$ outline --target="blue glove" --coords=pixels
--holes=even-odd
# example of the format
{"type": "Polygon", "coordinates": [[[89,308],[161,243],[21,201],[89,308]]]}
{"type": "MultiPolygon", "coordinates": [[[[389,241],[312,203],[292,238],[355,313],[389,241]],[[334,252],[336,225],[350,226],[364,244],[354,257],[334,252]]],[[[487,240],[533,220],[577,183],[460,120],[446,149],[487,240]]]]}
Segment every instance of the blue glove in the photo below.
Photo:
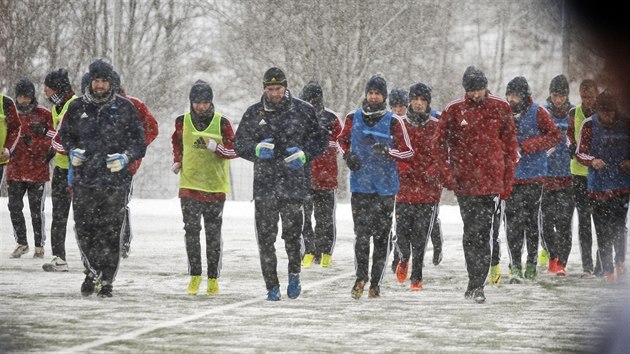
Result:
{"type": "Polygon", "coordinates": [[[70,161],[73,166],[79,166],[83,164],[83,162],[87,160],[84,149],[75,148],[70,151],[69,155],[70,161]]]}
{"type": "Polygon", "coordinates": [[[122,153],[124,154],[114,153],[116,154],[108,154],[106,160],[107,166],[110,170],[112,172],[118,172],[120,171],[128,165],[129,160],[126,154],[122,153]]]}
{"type": "Polygon", "coordinates": [[[304,153],[300,148],[296,147],[286,148],[286,153],[291,154],[284,159],[290,169],[295,170],[299,169],[306,164],[306,157],[304,153]]]}
{"type": "Polygon", "coordinates": [[[256,156],[261,159],[269,159],[273,157],[273,150],[275,146],[272,142],[274,138],[266,138],[261,142],[256,145],[255,152],[256,156]]]}

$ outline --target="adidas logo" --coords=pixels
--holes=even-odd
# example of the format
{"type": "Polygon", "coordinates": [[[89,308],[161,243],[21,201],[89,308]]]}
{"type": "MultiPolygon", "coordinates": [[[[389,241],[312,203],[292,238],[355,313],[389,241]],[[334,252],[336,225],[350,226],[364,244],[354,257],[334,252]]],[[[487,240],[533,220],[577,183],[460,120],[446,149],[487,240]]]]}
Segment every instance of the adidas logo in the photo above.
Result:
{"type": "Polygon", "coordinates": [[[80,117],[81,118],[88,118],[88,116],[84,111],[80,117]]]}
{"type": "Polygon", "coordinates": [[[460,126],[464,126],[468,125],[468,123],[464,118],[460,124],[460,126]]]}
{"type": "Polygon", "coordinates": [[[266,121],[263,119],[259,122],[259,126],[262,126],[267,125],[266,121]]]}
{"type": "Polygon", "coordinates": [[[193,148],[198,149],[204,149],[204,151],[207,147],[206,143],[202,137],[199,137],[193,144],[193,148]]]}

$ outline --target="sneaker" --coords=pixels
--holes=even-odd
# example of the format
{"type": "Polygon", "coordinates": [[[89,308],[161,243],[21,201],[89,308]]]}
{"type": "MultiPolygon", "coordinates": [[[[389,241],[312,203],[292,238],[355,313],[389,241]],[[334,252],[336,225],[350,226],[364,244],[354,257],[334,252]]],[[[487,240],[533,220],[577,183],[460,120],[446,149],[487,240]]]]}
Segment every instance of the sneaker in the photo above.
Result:
{"type": "Polygon", "coordinates": [[[331,267],[332,261],[332,255],[330,254],[323,254],[321,255],[320,266],[322,268],[327,268],[331,267]]]}
{"type": "Polygon", "coordinates": [[[466,299],[472,299],[473,293],[475,289],[468,285],[467,290],[466,290],[464,295],[466,299]]]}
{"type": "Polygon", "coordinates": [[[398,264],[396,270],[396,276],[398,280],[400,283],[404,283],[407,278],[408,271],[409,265],[409,261],[405,262],[401,259],[398,264]]]}
{"type": "Polygon", "coordinates": [[[198,293],[201,281],[201,276],[199,275],[192,275],[187,290],[188,294],[192,295],[196,295],[198,293]]]}
{"type": "Polygon", "coordinates": [[[543,248],[539,254],[537,259],[538,265],[543,266],[548,264],[549,260],[549,255],[546,249],[543,248]]]}
{"type": "Polygon", "coordinates": [[[103,284],[101,288],[99,292],[98,291],[98,296],[102,298],[108,298],[112,297],[112,293],[113,287],[111,284],[103,284]]]}
{"type": "Polygon", "coordinates": [[[368,297],[369,298],[376,298],[380,297],[380,288],[377,284],[376,286],[371,286],[369,290],[368,297]]]}
{"type": "Polygon", "coordinates": [[[93,294],[95,290],[95,282],[94,278],[90,275],[86,275],[84,281],[81,286],[81,294],[84,296],[88,296],[93,294]]]}
{"type": "Polygon", "coordinates": [[[10,258],[19,258],[23,255],[29,252],[29,247],[30,246],[26,245],[17,244],[15,249],[14,250],[11,254],[10,258]]]}
{"type": "Polygon", "coordinates": [[[498,285],[501,279],[501,272],[500,265],[498,264],[490,267],[489,280],[489,284],[492,285],[498,285]]]}
{"type": "Polygon", "coordinates": [[[595,276],[592,272],[588,271],[586,271],[579,277],[582,279],[594,279],[595,277],[595,276]]]}
{"type": "Polygon", "coordinates": [[[365,281],[357,280],[352,288],[351,293],[352,298],[356,299],[360,299],[362,296],[366,282],[365,281]]]}
{"type": "Polygon", "coordinates": [[[68,265],[66,261],[57,256],[54,256],[51,261],[50,263],[46,263],[42,265],[43,270],[47,272],[67,272],[68,270],[68,265]]]}
{"type": "Polygon", "coordinates": [[[288,279],[287,296],[291,299],[295,299],[300,296],[301,290],[301,286],[299,277],[299,273],[290,273],[288,277],[288,279]]]}
{"type": "Polygon", "coordinates": [[[521,284],[523,280],[522,266],[520,265],[514,265],[510,267],[509,275],[510,273],[510,278],[509,283],[512,284],[521,284]]]}
{"type": "Polygon", "coordinates": [[[307,253],[305,254],[304,255],[301,263],[301,267],[304,268],[311,268],[312,265],[315,257],[313,254],[307,253]]]}
{"type": "Polygon", "coordinates": [[[129,246],[125,246],[123,245],[120,252],[121,257],[124,259],[128,258],[130,252],[130,248],[129,246]]]}
{"type": "Polygon", "coordinates": [[[556,258],[552,258],[554,259],[550,259],[548,265],[547,269],[549,273],[556,273],[558,269],[558,259],[556,258]]]}
{"type": "Polygon", "coordinates": [[[475,302],[480,304],[485,302],[486,298],[484,294],[484,290],[481,287],[474,290],[473,290],[472,294],[472,298],[475,302]]]}
{"type": "Polygon", "coordinates": [[[44,256],[44,248],[42,247],[35,247],[35,252],[34,250],[33,258],[43,258],[44,256]]]}
{"type": "Polygon", "coordinates": [[[557,264],[556,269],[555,267],[555,272],[556,276],[567,276],[567,274],[566,267],[560,264],[557,264]]]}
{"type": "Polygon", "coordinates": [[[207,281],[207,288],[206,295],[217,295],[219,294],[219,290],[218,279],[216,278],[208,278],[207,281]]]}
{"type": "Polygon", "coordinates": [[[419,291],[423,290],[422,280],[415,280],[415,281],[411,281],[410,287],[411,291],[419,291]]]}
{"type": "Polygon", "coordinates": [[[621,279],[625,278],[626,274],[626,271],[625,266],[623,262],[617,262],[615,265],[615,269],[616,277],[617,279],[621,279]]]}
{"type": "Polygon", "coordinates": [[[605,281],[608,282],[612,282],[616,280],[615,274],[613,273],[604,272],[603,275],[605,281]]]}
{"type": "Polygon", "coordinates": [[[436,266],[440,264],[442,260],[443,256],[441,250],[437,250],[437,252],[434,248],[433,255],[433,262],[434,266],[436,266]]]}
{"type": "Polygon", "coordinates": [[[280,289],[278,285],[277,285],[272,288],[272,289],[268,291],[267,296],[267,301],[280,301],[281,297],[280,289]]]}
{"type": "Polygon", "coordinates": [[[525,279],[531,280],[535,280],[537,275],[537,271],[536,266],[534,263],[527,263],[526,265],[526,269],[524,275],[525,279]]]}

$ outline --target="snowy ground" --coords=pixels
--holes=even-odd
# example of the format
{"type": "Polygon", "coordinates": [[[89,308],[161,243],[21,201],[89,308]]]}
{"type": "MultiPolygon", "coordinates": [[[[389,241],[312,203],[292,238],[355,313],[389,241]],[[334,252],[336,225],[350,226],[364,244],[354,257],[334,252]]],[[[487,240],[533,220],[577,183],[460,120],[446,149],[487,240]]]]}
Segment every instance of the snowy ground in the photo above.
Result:
{"type": "MultiPolygon", "coordinates": [[[[454,352],[481,353],[502,352],[519,353],[584,351],[597,344],[602,326],[609,321],[608,310],[626,294],[629,284],[580,279],[581,268],[576,236],[568,267],[570,275],[565,278],[540,275],[537,281],[521,285],[486,287],[487,303],[479,305],[466,300],[463,295],[467,282],[461,240],[462,226],[457,207],[442,206],[441,216],[445,241],[445,258],[438,268],[429,263],[425,268],[425,291],[413,293],[408,290],[409,284],[400,285],[390,272],[384,281],[381,298],[354,300],[349,296],[354,277],[352,220],[348,203],[337,206],[338,236],[331,269],[315,268],[302,271],[303,293],[297,300],[286,298],[286,255],[281,239],[277,242],[283,297],[281,302],[265,302],[265,291],[254,234],[253,202],[227,202],[224,215],[223,239],[224,243],[223,269],[220,281],[221,294],[213,297],[186,295],[188,279],[179,200],[134,200],[132,204],[134,237],[130,258],[123,260],[115,282],[113,298],[82,297],[79,290],[83,275],[71,221],[67,243],[70,273],[44,273],[41,266],[44,261],[32,259],[32,251],[20,259],[9,259],[14,243],[5,198],[0,199],[0,352],[124,352],[454,352]]],[[[508,259],[502,234],[502,267],[505,281],[508,259]]],[[[51,204],[48,199],[46,222],[50,225],[51,204]]],[[[46,245],[45,261],[49,259],[50,246],[46,245]]],[[[433,251],[430,247],[426,252],[429,260],[433,251]]],[[[29,244],[33,248],[33,238],[29,232],[29,244]]]]}

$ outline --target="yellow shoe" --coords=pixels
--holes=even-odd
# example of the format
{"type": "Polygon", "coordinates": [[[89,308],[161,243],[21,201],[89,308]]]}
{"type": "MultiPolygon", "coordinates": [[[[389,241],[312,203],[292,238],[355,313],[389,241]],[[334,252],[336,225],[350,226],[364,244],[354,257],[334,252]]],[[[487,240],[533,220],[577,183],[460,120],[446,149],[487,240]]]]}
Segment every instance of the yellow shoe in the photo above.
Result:
{"type": "Polygon", "coordinates": [[[323,254],[321,255],[320,266],[322,268],[326,268],[331,267],[332,261],[332,255],[328,254],[323,254]]]}
{"type": "Polygon", "coordinates": [[[303,258],[301,263],[301,267],[304,268],[311,268],[312,265],[315,257],[313,254],[307,253],[303,256],[303,258]]]}
{"type": "Polygon", "coordinates": [[[201,278],[200,274],[195,276],[191,276],[187,291],[189,295],[195,295],[198,293],[200,284],[201,282],[201,278]]]}
{"type": "Polygon", "coordinates": [[[549,256],[547,250],[543,248],[539,254],[537,259],[538,265],[542,266],[546,266],[548,264],[549,260],[549,256]]]}
{"type": "Polygon", "coordinates": [[[500,265],[498,264],[490,267],[489,283],[490,285],[494,285],[499,284],[499,283],[501,279],[501,272],[500,265]]]}
{"type": "Polygon", "coordinates": [[[208,278],[207,283],[207,290],[206,295],[217,295],[219,294],[219,290],[218,279],[216,278],[208,278]]]}

